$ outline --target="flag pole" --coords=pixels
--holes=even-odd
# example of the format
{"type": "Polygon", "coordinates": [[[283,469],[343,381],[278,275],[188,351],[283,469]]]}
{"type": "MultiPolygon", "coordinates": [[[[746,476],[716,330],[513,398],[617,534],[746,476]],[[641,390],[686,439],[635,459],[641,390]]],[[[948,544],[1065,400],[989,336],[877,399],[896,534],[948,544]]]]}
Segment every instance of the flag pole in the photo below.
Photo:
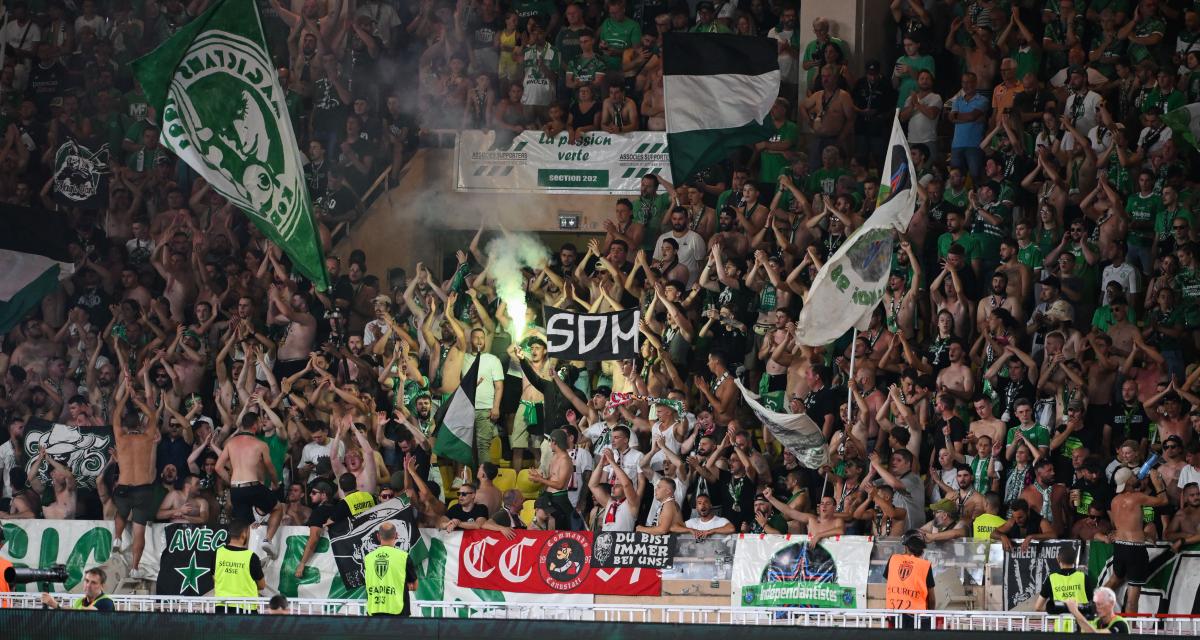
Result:
{"type": "MultiPolygon", "coordinates": [[[[853,391],[852,387],[856,356],[857,337],[858,331],[857,327],[853,327],[851,352],[847,385],[847,424],[843,433],[843,443],[846,436],[846,431],[852,429],[852,425],[848,424],[852,421],[853,401],[853,391]]],[[[824,496],[828,481],[828,474],[824,474],[823,485],[820,493],[817,497],[818,503],[824,496]]]]}

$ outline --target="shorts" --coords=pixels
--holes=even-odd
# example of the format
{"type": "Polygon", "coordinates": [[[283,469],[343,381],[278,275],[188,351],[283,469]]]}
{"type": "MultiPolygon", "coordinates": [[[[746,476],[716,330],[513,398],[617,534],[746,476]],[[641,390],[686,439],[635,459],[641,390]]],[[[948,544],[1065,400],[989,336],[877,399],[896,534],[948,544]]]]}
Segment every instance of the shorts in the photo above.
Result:
{"type": "Polygon", "coordinates": [[[276,495],[260,482],[249,486],[235,486],[230,489],[232,507],[231,514],[233,519],[248,522],[255,522],[253,509],[257,508],[264,513],[268,513],[272,511],[278,502],[276,495]]]}
{"type": "Polygon", "coordinates": [[[155,502],[153,485],[146,484],[137,486],[117,485],[113,490],[113,501],[116,508],[118,517],[131,520],[135,524],[144,525],[156,517],[158,506],[155,502]]]}
{"type": "Polygon", "coordinates": [[[307,360],[301,359],[296,359],[292,360],[276,360],[272,369],[272,374],[279,380],[289,377],[303,370],[307,364],[307,360]]]}
{"type": "Polygon", "coordinates": [[[1149,576],[1149,560],[1147,548],[1141,543],[1115,541],[1113,548],[1113,572],[1119,578],[1126,581],[1129,586],[1140,586],[1144,585],[1149,576]]]}
{"type": "Polygon", "coordinates": [[[527,406],[523,401],[514,415],[512,426],[512,431],[509,437],[510,447],[515,448],[529,449],[532,443],[535,448],[540,444],[540,437],[543,433],[543,403],[532,403],[539,423],[530,425],[526,416],[527,406]]]}

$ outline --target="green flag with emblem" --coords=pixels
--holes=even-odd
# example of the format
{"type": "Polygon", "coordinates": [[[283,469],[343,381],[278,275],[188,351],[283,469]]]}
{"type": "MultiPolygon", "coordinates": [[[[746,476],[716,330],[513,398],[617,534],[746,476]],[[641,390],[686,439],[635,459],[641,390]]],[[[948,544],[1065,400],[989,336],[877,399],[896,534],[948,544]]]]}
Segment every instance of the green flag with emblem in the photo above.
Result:
{"type": "Polygon", "coordinates": [[[322,253],[303,173],[303,163],[275,68],[268,53],[258,10],[253,0],[216,0],[211,7],[150,53],[133,62],[133,70],[161,121],[161,143],[206,179],[213,188],[247,213],[256,226],[289,256],[297,270],[322,290],[329,288],[322,253]]]}

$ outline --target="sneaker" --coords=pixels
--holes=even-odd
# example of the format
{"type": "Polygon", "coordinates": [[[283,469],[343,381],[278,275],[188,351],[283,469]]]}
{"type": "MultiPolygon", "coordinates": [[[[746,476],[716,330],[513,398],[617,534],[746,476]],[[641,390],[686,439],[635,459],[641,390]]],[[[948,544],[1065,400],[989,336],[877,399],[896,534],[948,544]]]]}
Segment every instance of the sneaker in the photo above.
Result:
{"type": "Polygon", "coordinates": [[[262,548],[263,552],[267,555],[269,559],[275,559],[277,556],[277,550],[275,546],[269,541],[262,542],[262,548]]]}

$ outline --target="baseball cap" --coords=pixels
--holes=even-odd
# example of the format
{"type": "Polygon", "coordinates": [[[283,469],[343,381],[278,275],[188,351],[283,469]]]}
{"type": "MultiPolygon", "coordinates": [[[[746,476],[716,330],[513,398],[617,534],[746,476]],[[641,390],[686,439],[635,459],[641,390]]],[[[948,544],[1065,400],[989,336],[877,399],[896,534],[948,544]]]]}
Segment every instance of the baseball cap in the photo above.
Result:
{"type": "Polygon", "coordinates": [[[871,60],[866,63],[865,70],[869,73],[878,73],[880,70],[880,65],[879,61],[875,60],[871,60]]]}
{"type": "Polygon", "coordinates": [[[957,513],[957,507],[954,500],[946,498],[930,505],[930,510],[934,512],[943,512],[953,514],[957,513]]]}
{"type": "Polygon", "coordinates": [[[1135,475],[1133,470],[1127,467],[1121,467],[1114,473],[1114,483],[1116,488],[1116,492],[1120,493],[1124,491],[1127,483],[1133,479],[1135,475]]]}
{"type": "Polygon", "coordinates": [[[716,9],[714,3],[708,0],[702,0],[696,4],[696,8],[697,12],[704,10],[713,11],[716,9]]]}

